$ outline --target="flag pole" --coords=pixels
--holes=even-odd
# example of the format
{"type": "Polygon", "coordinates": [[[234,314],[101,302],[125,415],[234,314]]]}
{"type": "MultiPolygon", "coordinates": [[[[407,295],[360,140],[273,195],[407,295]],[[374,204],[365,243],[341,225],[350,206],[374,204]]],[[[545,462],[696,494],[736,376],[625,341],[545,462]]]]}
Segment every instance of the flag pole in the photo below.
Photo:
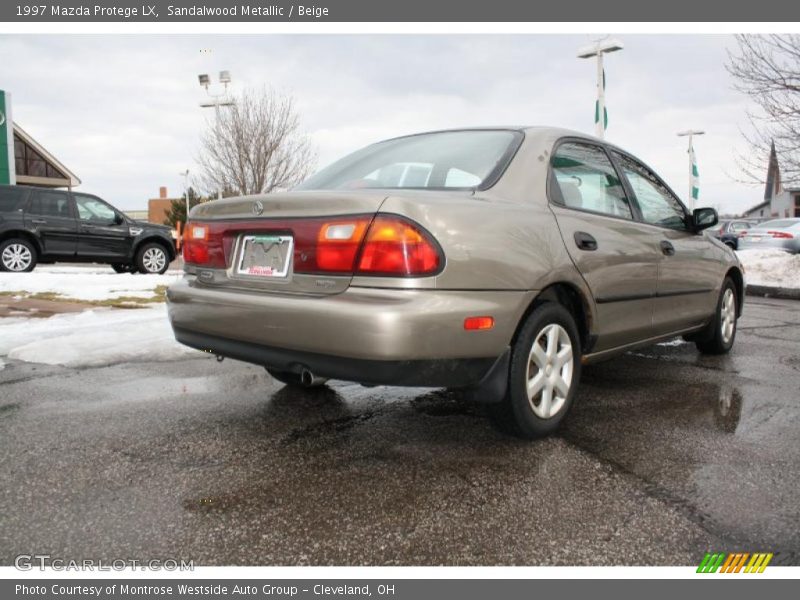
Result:
{"type": "Polygon", "coordinates": [[[595,106],[595,133],[598,138],[603,140],[607,122],[607,116],[605,104],[605,85],[604,62],[603,55],[607,53],[617,51],[623,49],[623,44],[617,40],[606,38],[601,39],[590,45],[582,48],[578,51],[578,58],[587,59],[596,57],[597,81],[597,96],[595,106]]]}
{"type": "Polygon", "coordinates": [[[688,130],[676,133],[680,137],[688,137],[688,147],[687,152],[689,156],[689,192],[688,201],[691,212],[695,209],[697,200],[699,199],[699,171],[697,165],[696,157],[693,146],[693,136],[706,134],[701,130],[688,130]]]}

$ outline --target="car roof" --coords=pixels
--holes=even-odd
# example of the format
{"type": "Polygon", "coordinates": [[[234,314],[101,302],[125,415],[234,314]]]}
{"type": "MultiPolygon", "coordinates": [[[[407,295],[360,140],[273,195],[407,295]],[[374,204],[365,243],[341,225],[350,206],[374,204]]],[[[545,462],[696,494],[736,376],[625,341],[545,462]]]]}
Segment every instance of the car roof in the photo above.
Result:
{"type": "Polygon", "coordinates": [[[513,131],[525,133],[544,135],[548,137],[577,137],[589,139],[604,143],[606,142],[589,134],[569,129],[549,126],[494,125],[488,125],[486,126],[475,126],[430,130],[424,131],[388,138],[381,141],[388,141],[405,138],[424,135],[446,133],[477,131],[513,131]]]}

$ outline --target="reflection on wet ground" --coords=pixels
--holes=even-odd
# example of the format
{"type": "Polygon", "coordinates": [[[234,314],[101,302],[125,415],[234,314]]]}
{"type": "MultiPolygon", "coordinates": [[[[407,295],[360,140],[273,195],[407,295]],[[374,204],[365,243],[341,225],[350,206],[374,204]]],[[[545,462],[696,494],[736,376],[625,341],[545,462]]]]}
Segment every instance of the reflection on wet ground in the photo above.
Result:
{"type": "Polygon", "coordinates": [[[46,551],[57,558],[182,556],[204,564],[697,564],[705,551],[776,551],[775,564],[800,564],[798,369],[799,312],[791,302],[751,302],[731,357],[702,357],[689,344],[677,342],[640,350],[585,370],[579,401],[564,430],[556,437],[531,443],[509,438],[494,428],[483,408],[450,391],[363,387],[339,382],[314,390],[297,391],[281,386],[258,367],[203,358],[163,364],[135,364],[84,370],[42,368],[33,376],[28,365],[12,364],[0,373],[0,563],[9,564],[17,553],[46,551]]]}

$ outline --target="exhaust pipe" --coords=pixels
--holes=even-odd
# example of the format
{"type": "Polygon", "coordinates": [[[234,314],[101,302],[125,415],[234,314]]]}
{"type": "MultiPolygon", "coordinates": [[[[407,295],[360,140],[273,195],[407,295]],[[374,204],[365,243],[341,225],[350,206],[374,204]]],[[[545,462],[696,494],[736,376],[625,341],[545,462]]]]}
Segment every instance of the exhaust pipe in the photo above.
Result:
{"type": "Polygon", "coordinates": [[[303,386],[308,387],[317,387],[324,384],[329,380],[326,378],[318,377],[314,375],[311,371],[307,369],[303,369],[301,372],[300,379],[303,386]]]}

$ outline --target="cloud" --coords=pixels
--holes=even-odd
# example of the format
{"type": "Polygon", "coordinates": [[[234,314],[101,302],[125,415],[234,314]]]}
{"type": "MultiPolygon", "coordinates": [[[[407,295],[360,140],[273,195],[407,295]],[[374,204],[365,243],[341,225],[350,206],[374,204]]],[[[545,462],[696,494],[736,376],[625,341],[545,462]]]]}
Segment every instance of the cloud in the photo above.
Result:
{"type": "MultiPolygon", "coordinates": [[[[294,94],[304,127],[318,147],[321,166],[364,145],[391,136],[431,129],[481,125],[554,125],[593,132],[594,63],[575,58],[576,49],[591,39],[583,35],[223,35],[219,36],[169,35],[0,35],[0,53],[5,58],[0,86],[13,94],[14,114],[19,123],[83,179],[81,189],[95,193],[126,209],[143,208],[162,184],[178,195],[182,187],[181,170],[196,170],[194,158],[206,114],[198,105],[204,96],[196,74],[230,69],[236,89],[269,85],[294,94]]],[[[702,203],[738,212],[758,202],[761,190],[735,182],[735,153],[745,148],[738,131],[748,104],[732,87],[724,67],[725,49],[733,40],[726,36],[625,35],[626,50],[607,57],[609,128],[607,138],[644,159],[683,196],[688,186],[686,140],[675,135],[678,130],[703,127],[708,133],[695,141],[700,165],[702,203]]]]}

